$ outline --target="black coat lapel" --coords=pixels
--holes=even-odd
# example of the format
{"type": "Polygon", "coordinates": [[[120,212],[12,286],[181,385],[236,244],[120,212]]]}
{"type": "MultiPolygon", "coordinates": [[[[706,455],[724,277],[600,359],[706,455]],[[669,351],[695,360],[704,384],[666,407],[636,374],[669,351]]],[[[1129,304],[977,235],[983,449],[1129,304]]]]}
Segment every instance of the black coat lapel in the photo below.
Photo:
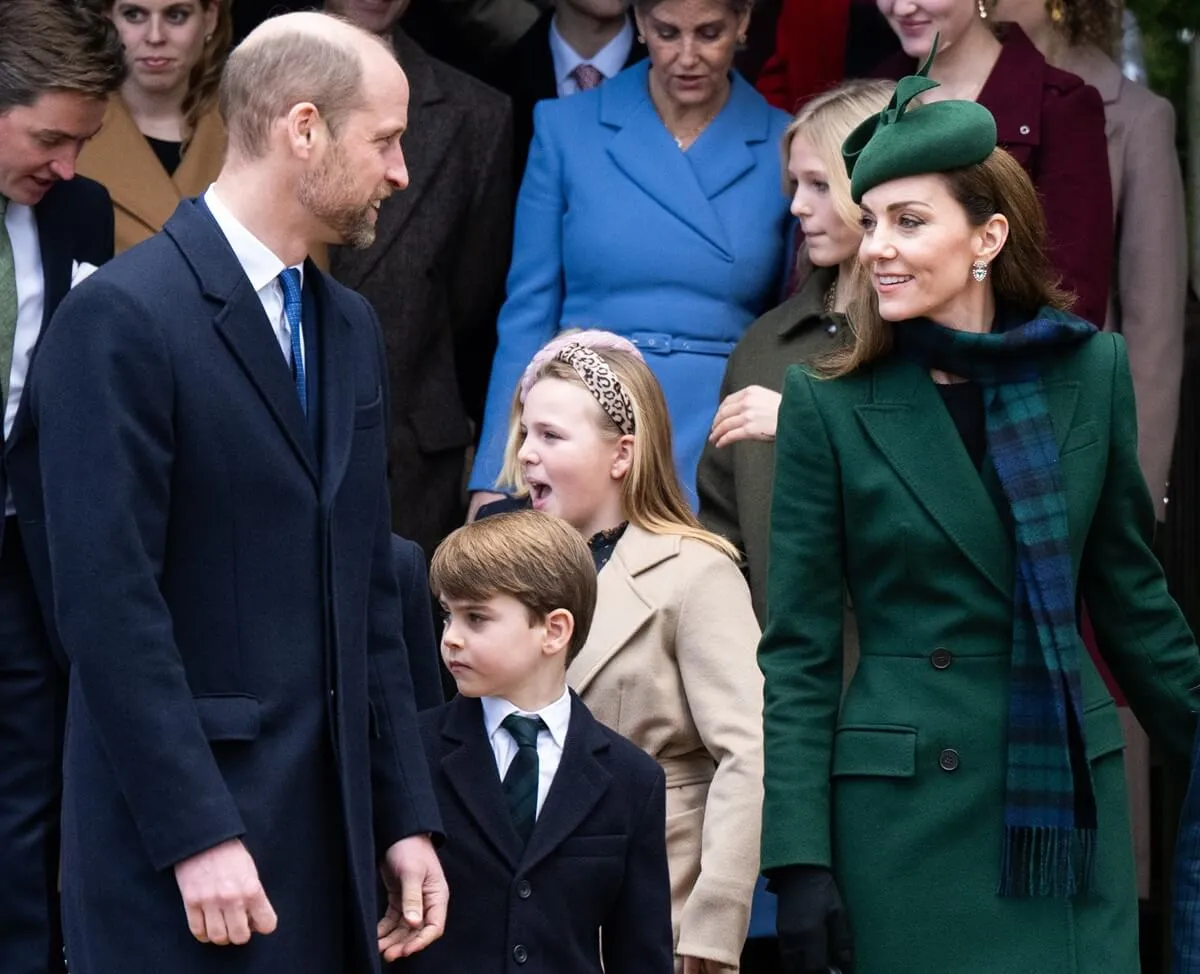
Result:
{"type": "Polygon", "coordinates": [[[495,757],[486,736],[481,702],[477,699],[458,696],[448,704],[442,730],[443,739],[451,749],[442,758],[440,767],[463,805],[475,820],[485,838],[510,869],[515,871],[521,854],[521,840],[512,822],[496,768],[495,757]]]}
{"type": "Polygon", "coordinates": [[[318,483],[315,448],[297,395],[295,382],[258,297],[214,219],[200,200],[184,200],[164,228],[197,276],[203,294],[221,305],[213,318],[214,327],[234,358],[258,393],[314,484],[318,483]]]}
{"type": "Polygon", "coordinates": [[[595,754],[608,749],[609,744],[592,716],[576,695],[571,692],[572,709],[566,742],[560,765],[537,820],[522,862],[522,868],[528,870],[548,856],[581,825],[609,788],[612,778],[595,754]]]}
{"type": "Polygon", "coordinates": [[[46,206],[38,206],[35,210],[43,275],[43,314],[42,331],[48,326],[54,311],[70,289],[73,259],[69,244],[70,236],[60,224],[57,209],[46,206]]]}

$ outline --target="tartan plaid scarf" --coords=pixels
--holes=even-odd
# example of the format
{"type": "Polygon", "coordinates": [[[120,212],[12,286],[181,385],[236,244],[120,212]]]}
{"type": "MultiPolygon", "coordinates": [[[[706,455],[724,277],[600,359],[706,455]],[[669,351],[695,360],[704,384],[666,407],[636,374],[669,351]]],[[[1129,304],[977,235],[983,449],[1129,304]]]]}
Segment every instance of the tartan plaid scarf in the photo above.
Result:
{"type": "MultiPolygon", "coordinates": [[[[1097,329],[1065,312],[1042,307],[1032,321],[1009,313],[1003,317],[1015,327],[984,334],[961,332],[921,318],[895,326],[897,351],[919,362],[977,382],[984,393],[987,445],[1013,517],[1016,551],[1003,853],[999,895],[1013,897],[1044,896],[1068,897],[1087,890],[1091,878],[1097,822],[1094,793],[1084,744],[1080,666],[1068,521],[1056,440],[1038,367],[1040,360],[1090,337],[1097,329]]],[[[996,327],[1003,329],[1002,315],[997,313],[996,327]]]]}

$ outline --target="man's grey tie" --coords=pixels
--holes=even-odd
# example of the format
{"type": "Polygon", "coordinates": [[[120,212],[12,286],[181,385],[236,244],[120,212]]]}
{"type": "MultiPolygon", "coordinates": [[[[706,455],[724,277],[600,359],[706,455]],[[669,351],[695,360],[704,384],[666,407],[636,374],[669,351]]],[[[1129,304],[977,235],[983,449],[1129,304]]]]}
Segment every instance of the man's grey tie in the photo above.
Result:
{"type": "Polygon", "coordinates": [[[9,200],[0,194],[0,428],[7,401],[15,340],[18,307],[14,257],[12,245],[5,222],[9,200]]]}

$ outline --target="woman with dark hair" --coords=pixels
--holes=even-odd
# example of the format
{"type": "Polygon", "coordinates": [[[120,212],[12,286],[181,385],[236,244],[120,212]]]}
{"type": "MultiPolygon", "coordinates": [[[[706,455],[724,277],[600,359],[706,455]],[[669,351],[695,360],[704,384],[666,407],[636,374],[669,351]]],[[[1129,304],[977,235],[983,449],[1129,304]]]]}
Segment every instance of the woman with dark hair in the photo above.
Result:
{"type": "Polygon", "coordinates": [[[1076,591],[1089,602],[1100,650],[1153,738],[1179,757],[1188,756],[1200,701],[1200,654],[1150,549],[1154,511],[1138,466],[1133,395],[1124,342],[1071,314],[1046,258],[1044,218],[1028,174],[998,143],[995,119],[975,101],[947,100],[905,109],[937,83],[921,76],[902,79],[891,106],[851,134],[843,149],[865,232],[859,255],[868,282],[849,302],[857,342],[787,376],[779,419],[768,576],[769,621],[758,654],[766,678],[763,866],[779,895],[779,934],[787,972],[854,966],[857,974],[923,974],[927,972],[1133,974],[1139,971],[1137,902],[1117,709],[1077,633],[1076,591]],[[861,660],[843,698],[841,658],[844,587],[855,605],[861,660]]]}
{"type": "Polygon", "coordinates": [[[1102,323],[1108,308],[1114,229],[1103,106],[1098,93],[1077,77],[1050,65],[1017,24],[998,24],[994,0],[877,0],[877,5],[898,37],[903,50],[880,65],[875,74],[895,79],[912,73],[930,52],[937,36],[940,54],[929,75],[941,86],[925,95],[925,100],[971,99],[989,110],[997,121],[998,143],[1020,162],[1030,176],[1045,210],[1050,264],[1065,290],[1076,297],[1071,309],[1085,320],[1102,323]]]}
{"type": "Polygon", "coordinates": [[[734,54],[750,20],[750,0],[638,0],[634,8],[636,24],[649,56],[598,87],[536,106],[534,139],[517,206],[514,251],[505,304],[498,320],[499,345],[493,362],[480,447],[470,482],[475,506],[492,495],[502,463],[509,407],[520,374],[537,350],[567,326],[606,329],[623,335],[639,347],[664,389],[675,434],[675,463],[693,506],[696,465],[717,407],[718,390],[728,355],[749,324],[775,300],[784,263],[788,202],[781,189],[779,141],[790,117],[774,109],[732,69],[734,54]]]}
{"type": "Polygon", "coordinates": [[[111,97],[101,132],[82,150],[77,172],[104,184],[113,200],[115,215],[115,242],[118,253],[160,231],[181,199],[200,195],[217,176],[224,156],[227,135],[217,107],[218,85],[232,35],[229,0],[110,0],[106,7],[125,45],[129,74],[119,94],[111,97]]]}

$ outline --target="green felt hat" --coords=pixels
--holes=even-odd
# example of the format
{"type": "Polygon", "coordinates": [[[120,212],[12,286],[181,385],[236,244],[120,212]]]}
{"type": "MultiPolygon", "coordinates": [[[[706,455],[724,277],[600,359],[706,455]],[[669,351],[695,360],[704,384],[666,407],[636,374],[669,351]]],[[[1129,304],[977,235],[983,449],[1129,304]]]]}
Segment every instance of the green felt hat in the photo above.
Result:
{"type": "Polygon", "coordinates": [[[930,55],[917,73],[900,80],[886,110],[862,122],[843,143],[842,154],[851,182],[851,197],[859,204],[865,192],[882,183],[907,176],[947,171],[983,162],[997,146],[997,132],[994,118],[988,110],[974,101],[948,100],[917,106],[908,112],[909,103],[920,94],[940,85],[926,76],[939,46],[936,36],[930,55]]]}

